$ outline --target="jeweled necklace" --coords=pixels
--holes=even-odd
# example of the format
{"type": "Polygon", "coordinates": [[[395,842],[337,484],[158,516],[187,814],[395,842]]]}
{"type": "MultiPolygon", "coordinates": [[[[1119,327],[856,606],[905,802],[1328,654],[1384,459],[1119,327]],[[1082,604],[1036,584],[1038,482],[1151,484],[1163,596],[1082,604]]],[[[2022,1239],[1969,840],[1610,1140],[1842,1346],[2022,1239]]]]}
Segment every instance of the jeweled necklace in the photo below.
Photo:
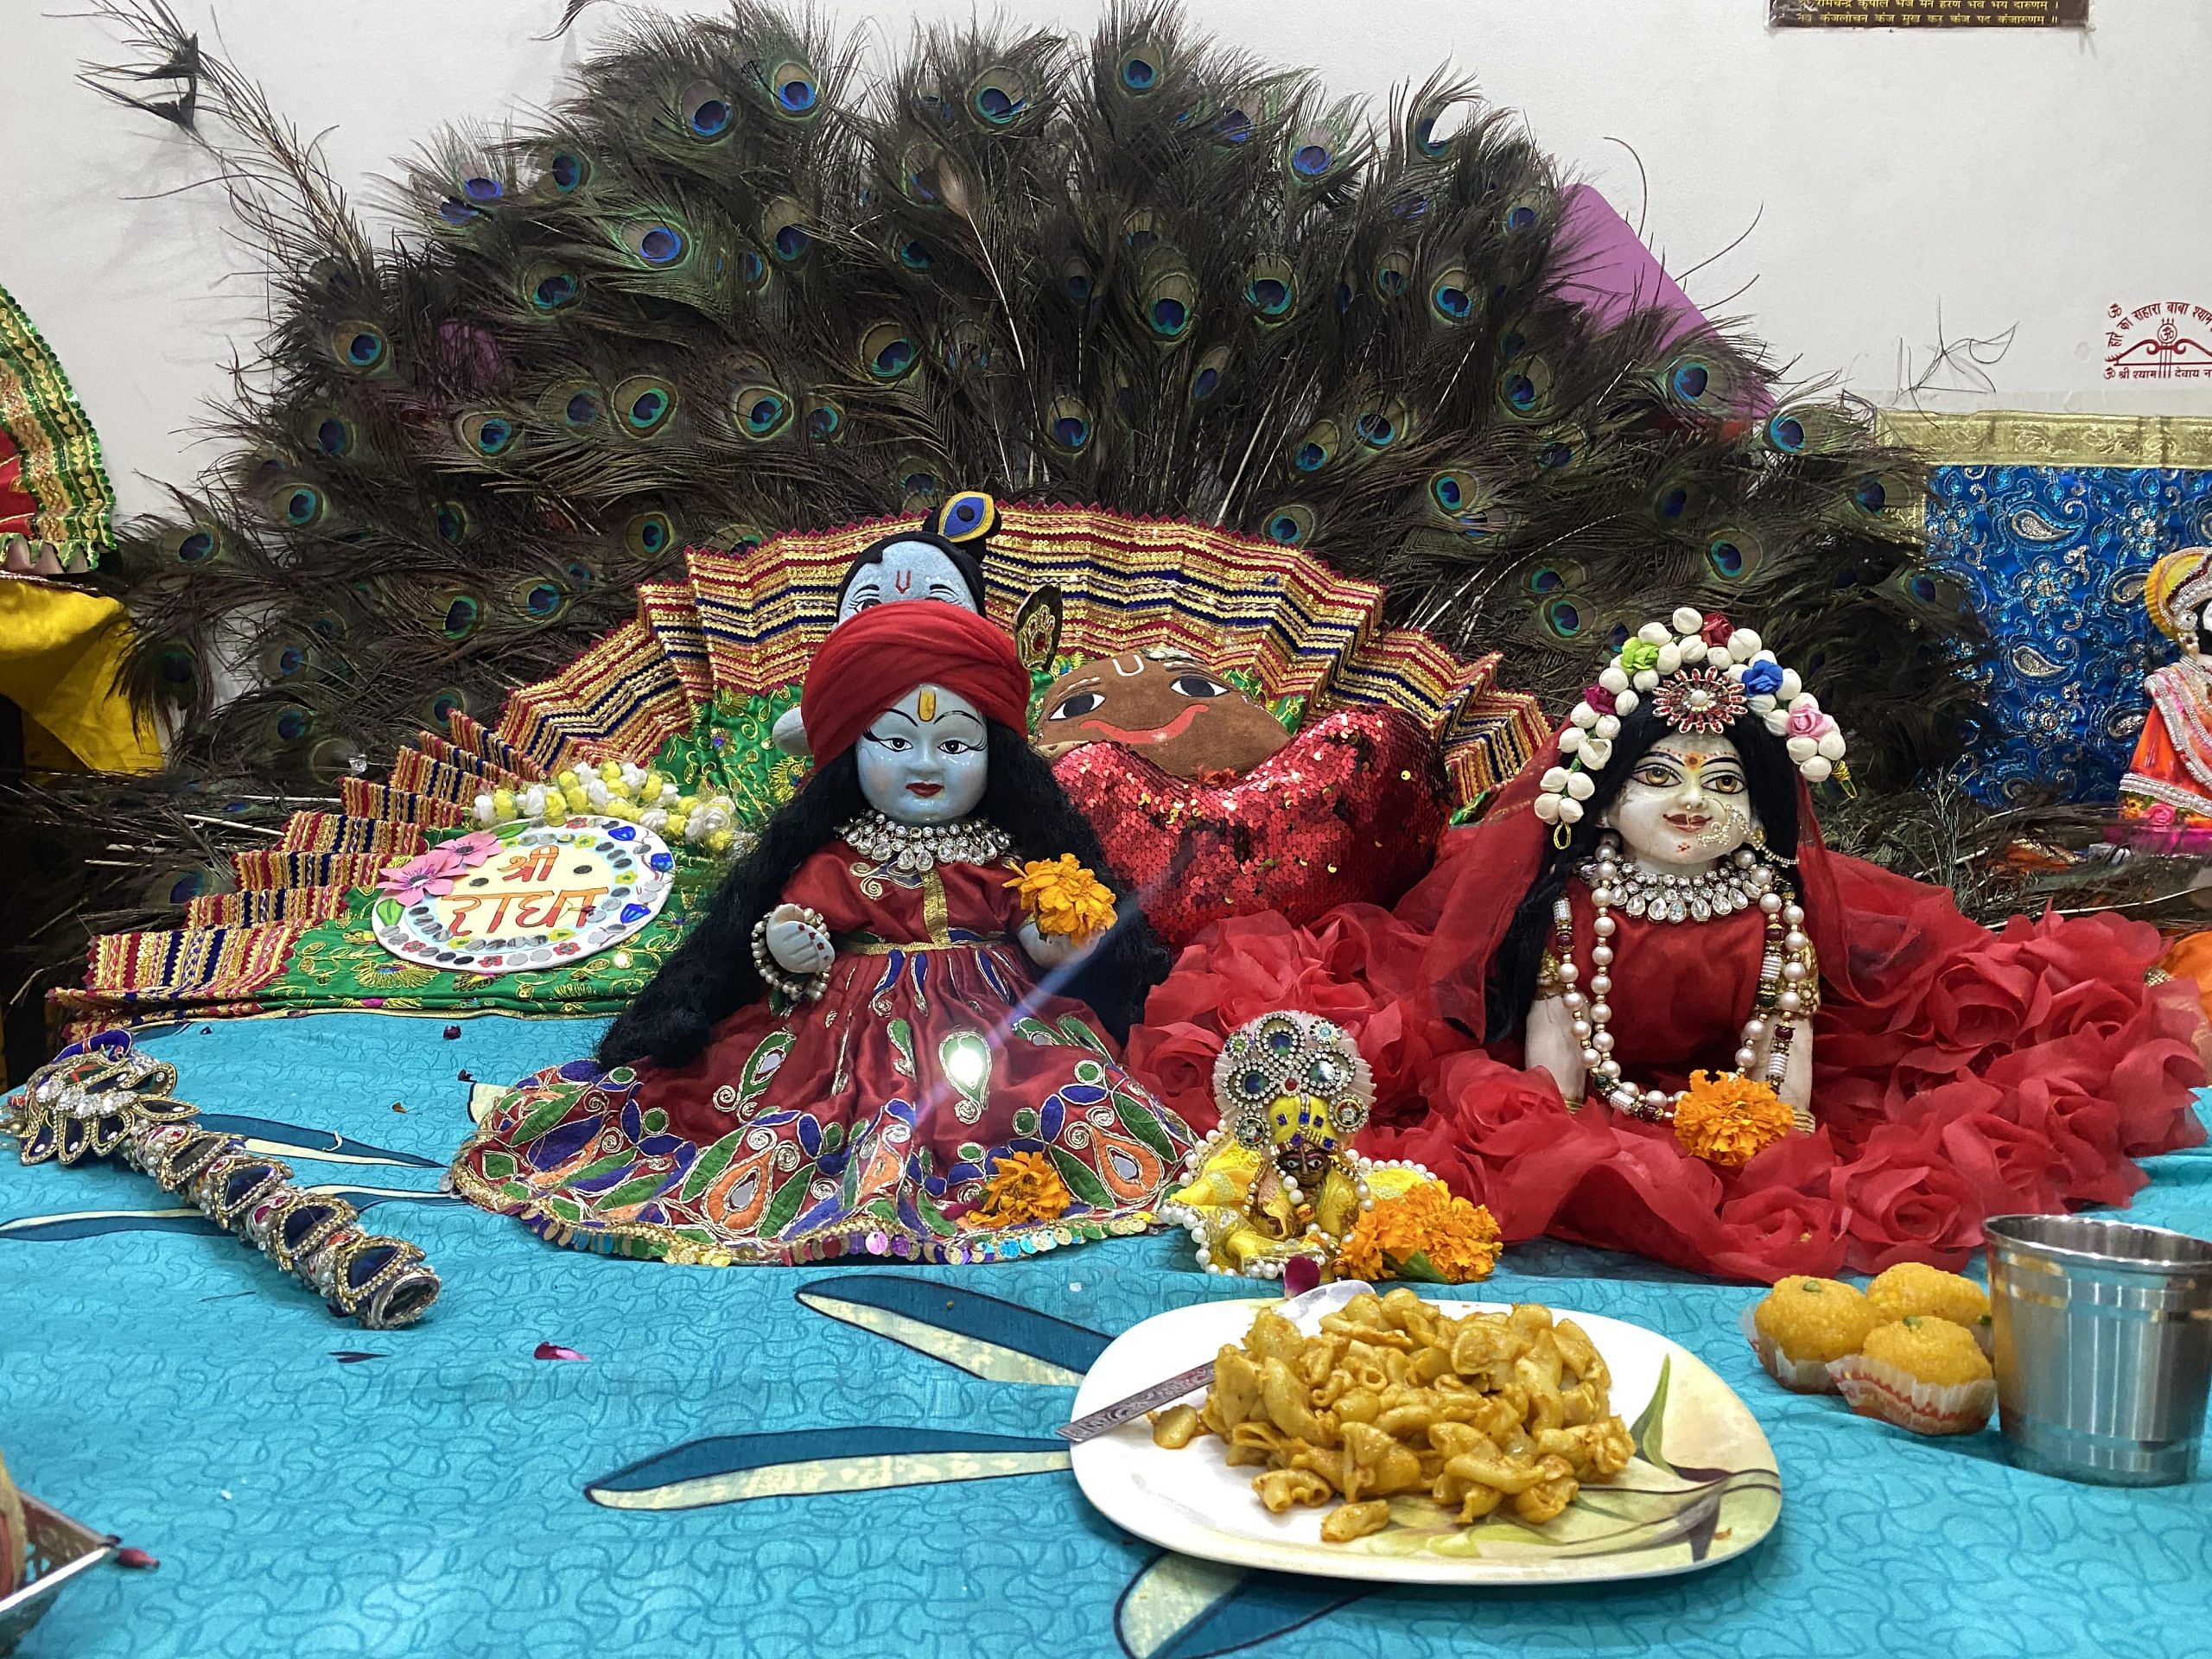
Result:
{"type": "MultiPolygon", "coordinates": [[[[1803,931],[1804,912],[1786,882],[1747,848],[1736,851],[1725,874],[1719,868],[1694,879],[1658,875],[1624,860],[1618,836],[1608,831],[1600,840],[1597,855],[1579,873],[1590,889],[1593,910],[1591,979],[1585,993],[1575,958],[1572,905],[1566,894],[1554,902],[1554,931],[1545,974],[1568,1010],[1585,1065],[1597,1077],[1603,1098],[1626,1114],[1655,1122],[1669,1122],[1683,1092],[1640,1087],[1623,1077],[1609,1027],[1616,906],[1652,920],[1707,920],[1756,903],[1766,918],[1764,950],[1753,1010],[1741,1028],[1734,1069],[1747,1076],[1758,1063],[1759,1041],[1771,1032],[1764,1081],[1779,1091],[1800,1023],[1818,1007],[1818,963],[1809,937],[1803,931]],[[1652,909],[1655,895],[1664,895],[1659,912],[1652,909]]],[[[1813,1127],[1801,1109],[1799,1128],[1813,1127]]]]}
{"type": "Polygon", "coordinates": [[[838,835],[863,856],[892,868],[912,873],[925,872],[940,863],[988,864],[1005,857],[1012,844],[1008,835],[982,819],[969,818],[950,823],[912,825],[899,823],[876,810],[841,827],[838,835]]]}

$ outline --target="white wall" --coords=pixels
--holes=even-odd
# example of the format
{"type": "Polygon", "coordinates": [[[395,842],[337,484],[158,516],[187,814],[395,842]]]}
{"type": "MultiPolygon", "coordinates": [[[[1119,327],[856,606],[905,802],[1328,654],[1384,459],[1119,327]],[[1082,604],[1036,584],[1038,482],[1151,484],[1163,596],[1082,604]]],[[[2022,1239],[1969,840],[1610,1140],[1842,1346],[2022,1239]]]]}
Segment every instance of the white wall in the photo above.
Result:
{"type": "MultiPolygon", "coordinates": [[[[1804,377],[1842,373],[1855,390],[1886,404],[1925,372],[1936,338],[2013,336],[1982,386],[1948,371],[1925,406],[2212,414],[2212,380],[2116,383],[2103,377],[2107,307],[2175,299],[2212,308],[2211,5],[2204,0],[2093,0],[2094,30],[1769,31],[1758,0],[1205,0],[1192,13],[1226,39],[1274,60],[1317,66],[1336,90],[1376,95],[1449,59],[1529,118],[1539,139],[1600,187],[1634,223],[1642,192],[1629,143],[1649,175],[1646,239],[1687,279],[1691,296],[1716,314],[1743,316],[1804,377]]],[[[188,429],[254,332],[259,300],[218,192],[165,194],[205,173],[190,145],[151,119],[107,105],[73,79],[80,61],[119,55],[103,25],[22,0],[4,0],[8,95],[0,100],[0,276],[54,343],[102,435],[125,509],[154,505],[152,480],[187,474],[188,429]]],[[[546,99],[582,48],[616,26],[615,7],[595,7],[563,41],[537,41],[561,11],[554,0],[173,0],[176,9],[306,130],[322,130],[336,175],[363,188],[441,120],[499,118],[546,99]]],[[[1090,28],[1097,12],[1072,0],[1010,0],[999,10],[1019,22],[1090,28]]],[[[831,15],[903,37],[908,10],[833,0],[831,15]]],[[[968,5],[912,0],[913,14],[965,17],[968,5]]],[[[689,0],[659,0],[664,10],[720,9],[689,0]]]]}

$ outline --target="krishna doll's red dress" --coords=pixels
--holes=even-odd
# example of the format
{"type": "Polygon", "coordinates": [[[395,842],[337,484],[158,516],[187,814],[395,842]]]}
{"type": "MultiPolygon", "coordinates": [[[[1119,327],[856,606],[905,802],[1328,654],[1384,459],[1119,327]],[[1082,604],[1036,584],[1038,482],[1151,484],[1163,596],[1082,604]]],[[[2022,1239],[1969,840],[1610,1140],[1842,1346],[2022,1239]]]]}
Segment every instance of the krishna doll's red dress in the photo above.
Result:
{"type": "MultiPolygon", "coordinates": [[[[1822,999],[1813,1026],[1815,1134],[1789,1135],[1732,1173],[1688,1154],[1668,1127],[1629,1117],[1593,1099],[1570,1115],[1548,1071],[1523,1069],[1519,1039],[1482,1048],[1487,968],[1534,876],[1548,830],[1529,810],[1541,756],[1481,825],[1447,833],[1435,869],[1392,912],[1347,906],[1303,930],[1272,917],[1230,921],[1191,944],[1128,1039],[1130,1066],[1195,1123],[1207,1123],[1205,1081],[1223,1033],[1268,1007],[1310,1007],[1351,1030],[1376,1072],[1377,1104],[1361,1150],[1420,1160],[1468,1199],[1487,1204],[1509,1240],[1543,1234],[1643,1255],[1699,1272],[1760,1280],[1878,1268],[1904,1259],[1962,1265],[1987,1215],[2124,1202],[2147,1179],[2132,1160],[2202,1141],[2191,1096],[2206,1076],[2193,1041],[2202,1020],[2193,985],[2145,982],[2162,947],[2153,927],[2113,916],[2015,918],[1993,932],[1961,917],[1948,893],[1826,849],[1802,801],[1805,836],[1794,875],[1819,958],[1822,999]]],[[[1707,923],[1659,923],[1616,913],[1611,1026],[1625,1074],[1642,1084],[1681,1088],[1690,1069],[1730,1070],[1760,969],[1764,918],[1746,910],[1707,923]]],[[[1591,917],[1586,887],[1571,880],[1578,955],[1586,981],[1591,917]]]]}
{"type": "Polygon", "coordinates": [[[1010,881],[1020,865],[941,863],[918,875],[867,859],[840,840],[810,855],[784,892],[785,900],[819,912],[834,938],[836,953],[821,999],[791,1006],[780,995],[751,1003],[719,1023],[699,1058],[679,1069],[573,1062],[527,1078],[499,1101],[454,1166],[461,1190],[485,1206],[515,1215],[556,1243],[680,1260],[793,1261],[854,1251],[938,1260],[984,1259],[1136,1230],[1192,1142],[1189,1128],[1130,1077],[1084,1005],[1042,992],[1014,932],[1024,918],[1010,881]],[[994,1178],[1019,1157],[1061,1213],[1013,1224],[990,1196],[994,1178]]]}

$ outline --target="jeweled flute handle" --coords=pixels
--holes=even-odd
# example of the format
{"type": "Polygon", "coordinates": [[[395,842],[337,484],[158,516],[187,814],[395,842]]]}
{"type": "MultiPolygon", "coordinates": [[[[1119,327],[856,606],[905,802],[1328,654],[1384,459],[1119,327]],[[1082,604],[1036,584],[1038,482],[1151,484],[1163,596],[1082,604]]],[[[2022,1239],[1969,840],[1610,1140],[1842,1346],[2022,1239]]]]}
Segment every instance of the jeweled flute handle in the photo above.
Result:
{"type": "Polygon", "coordinates": [[[418,1319],[435,1300],[442,1284],[418,1247],[403,1239],[365,1233],[356,1208],[340,1198],[297,1186],[288,1163],[251,1151],[239,1136],[198,1127],[196,1106],[170,1097],[176,1081],[175,1069],[134,1049],[126,1033],[109,1032],[38,1070],[19,1092],[6,1098],[0,1126],[18,1138],[23,1164],[56,1161],[67,1167],[88,1160],[116,1157],[140,1170],[320,1293],[331,1310],[372,1329],[397,1328],[418,1319]]]}

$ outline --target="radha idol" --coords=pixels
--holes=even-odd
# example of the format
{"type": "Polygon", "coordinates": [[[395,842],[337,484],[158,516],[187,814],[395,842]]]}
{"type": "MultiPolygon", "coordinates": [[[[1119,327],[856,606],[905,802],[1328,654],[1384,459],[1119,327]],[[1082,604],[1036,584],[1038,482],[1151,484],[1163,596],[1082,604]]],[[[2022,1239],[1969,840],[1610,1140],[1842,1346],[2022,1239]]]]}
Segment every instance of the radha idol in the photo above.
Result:
{"type": "MultiPolygon", "coordinates": [[[[1740,1277],[1877,1269],[1898,1260],[1962,1262],[1986,1214],[2123,1201],[2145,1179],[2131,1160],[2202,1139],[2189,1101],[2205,1075],[2192,1043],[2200,1019],[2191,986],[2145,983],[2161,948],[2154,929],[2114,917],[2014,918],[1995,933],[1961,917],[1948,893],[1827,849],[1808,788],[1836,774],[1844,740],[1808,690],[1751,630],[1685,608],[1625,642],[1560,731],[1477,827],[1447,833],[1434,870],[1390,914],[1347,907],[1300,933],[1233,922],[1186,950],[1131,1045],[1140,1061],[1196,1049],[1198,1032],[1236,1026],[1255,965],[1367,1037],[1379,1094],[1362,1151],[1417,1161],[1496,1217],[1508,1239],[1543,1232],[1740,1277]]],[[[1160,1079],[1173,1104],[1186,1098],[1168,1066],[1160,1079]]]]}
{"type": "Polygon", "coordinates": [[[801,702],[818,767],[730,876],[705,918],[605,1035],[596,1057],[539,1074],[505,1094],[454,1164],[455,1184],[474,1201],[518,1217],[558,1243],[690,1262],[776,1262],[857,1251],[949,1260],[982,1259],[1137,1229],[1192,1143],[1191,1132],[1124,1072],[1115,1049],[1165,962],[1135,904],[1118,922],[1097,838],[1020,734],[1030,682],[1006,633],[964,607],[926,601],[869,608],[832,631],[808,671],[801,702]]]}
{"type": "Polygon", "coordinates": [[[2212,548],[2191,548],[2171,552],[2156,562],[2145,581],[2145,605],[2150,621],[2181,648],[2180,659],[2148,674],[2143,682],[2149,705],[2141,734],[2120,791],[2121,817],[2131,839],[2154,850],[2186,854],[2212,853],[2212,668],[2200,653],[2207,604],[2212,604],[2212,548]]]}

